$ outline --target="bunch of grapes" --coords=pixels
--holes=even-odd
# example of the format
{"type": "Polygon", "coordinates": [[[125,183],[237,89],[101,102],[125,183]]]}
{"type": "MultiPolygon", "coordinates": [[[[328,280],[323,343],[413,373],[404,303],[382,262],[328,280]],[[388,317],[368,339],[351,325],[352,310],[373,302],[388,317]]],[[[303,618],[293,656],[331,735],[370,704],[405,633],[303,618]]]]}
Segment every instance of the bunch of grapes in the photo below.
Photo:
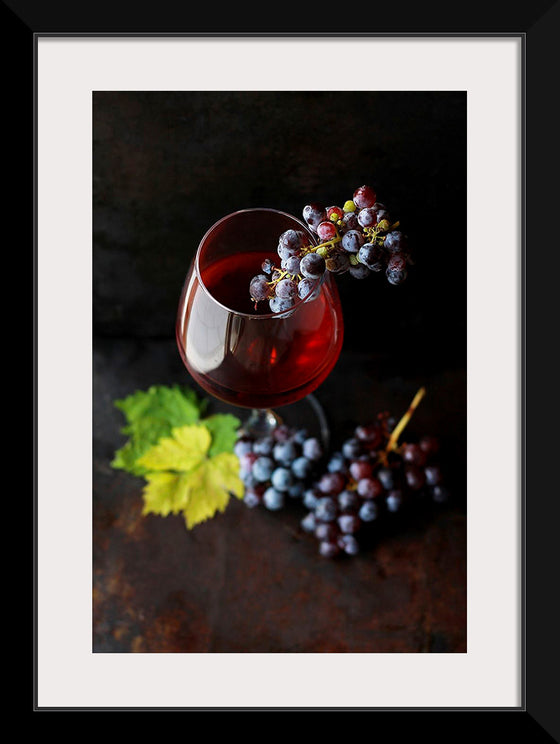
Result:
{"type": "Polygon", "coordinates": [[[398,222],[392,223],[386,207],[377,201],[377,195],[371,187],[364,185],[355,190],[352,199],[346,201],[343,206],[326,207],[317,203],[307,204],[303,210],[303,217],[310,231],[317,235],[320,242],[315,246],[310,244],[304,232],[300,230],[290,229],[280,235],[277,250],[280,262],[278,267],[270,258],[263,262],[260,273],[252,277],[249,287],[250,296],[255,303],[267,301],[272,312],[288,312],[298,299],[310,301],[316,296],[326,271],[336,274],[349,273],[353,278],[363,279],[374,273],[384,272],[387,279],[393,285],[401,284],[407,278],[407,266],[412,263],[407,236],[400,230],[398,222]]]}
{"type": "Polygon", "coordinates": [[[324,472],[304,496],[304,504],[309,511],[301,521],[301,529],[317,538],[319,555],[329,558],[342,554],[355,555],[360,551],[359,535],[371,525],[426,498],[439,503],[448,500],[448,491],[444,483],[441,465],[438,459],[439,441],[428,435],[415,442],[408,442],[395,448],[391,447],[391,419],[384,415],[373,424],[356,427],[352,436],[344,441],[340,450],[330,456],[324,472]]]}
{"type": "Polygon", "coordinates": [[[439,459],[440,447],[437,437],[426,436],[399,444],[399,437],[425,393],[421,387],[405,414],[398,423],[387,413],[380,413],[373,423],[356,426],[352,435],[344,440],[340,449],[329,453],[323,451],[319,441],[301,430],[278,426],[269,437],[256,438],[240,435],[234,449],[240,461],[240,474],[245,486],[245,503],[251,507],[261,504],[274,511],[284,509],[289,497],[299,500],[307,512],[300,522],[303,531],[318,540],[318,553],[329,559],[341,555],[355,555],[360,552],[359,536],[370,526],[389,516],[426,500],[430,503],[444,503],[450,498],[439,459]]]}
{"type": "Polygon", "coordinates": [[[309,435],[305,429],[294,429],[282,424],[276,427],[269,436],[256,437],[241,433],[233,449],[241,464],[239,473],[245,487],[244,500],[246,505],[252,508],[261,504],[269,510],[276,511],[283,509],[288,498],[301,500],[306,490],[310,488],[318,474],[319,464],[324,456],[323,447],[318,439],[309,435]]]}

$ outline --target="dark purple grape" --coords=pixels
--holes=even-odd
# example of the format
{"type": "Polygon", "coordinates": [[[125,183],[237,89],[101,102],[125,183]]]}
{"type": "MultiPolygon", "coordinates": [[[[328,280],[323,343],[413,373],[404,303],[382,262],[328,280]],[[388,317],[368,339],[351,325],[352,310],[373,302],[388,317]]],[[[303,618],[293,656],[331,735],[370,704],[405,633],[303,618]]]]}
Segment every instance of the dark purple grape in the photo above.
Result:
{"type": "Polygon", "coordinates": [[[402,448],[402,457],[404,462],[421,467],[426,463],[426,454],[418,444],[414,443],[405,443],[402,448]]]}
{"type": "Polygon", "coordinates": [[[295,477],[302,480],[306,478],[311,474],[312,470],[312,463],[305,456],[300,456],[293,461],[291,465],[292,472],[295,477]]]}
{"type": "Polygon", "coordinates": [[[318,540],[332,542],[336,541],[339,531],[335,523],[331,522],[316,523],[315,532],[314,530],[315,536],[318,540]]]}
{"type": "Polygon", "coordinates": [[[381,468],[376,473],[377,477],[382,484],[385,490],[390,490],[394,488],[394,480],[393,471],[389,468],[381,468]]]}
{"type": "Polygon", "coordinates": [[[312,461],[316,461],[320,460],[323,455],[323,449],[319,441],[316,437],[310,437],[303,441],[302,448],[302,454],[307,458],[312,461]]]}
{"type": "Polygon", "coordinates": [[[327,464],[327,470],[330,472],[340,472],[346,475],[348,469],[344,455],[340,452],[334,452],[331,456],[327,464]]]}
{"type": "Polygon", "coordinates": [[[386,263],[386,255],[381,247],[372,243],[364,243],[360,248],[358,252],[358,260],[373,272],[378,272],[384,270],[386,263]]]}
{"type": "Polygon", "coordinates": [[[282,268],[286,271],[291,275],[296,275],[300,273],[300,263],[301,259],[297,256],[292,256],[282,262],[282,268]]]}
{"type": "Polygon", "coordinates": [[[348,534],[343,534],[338,537],[337,542],[342,551],[349,555],[357,555],[359,552],[359,544],[354,535],[348,534]]]}
{"type": "Polygon", "coordinates": [[[442,480],[442,475],[440,467],[436,465],[427,465],[424,470],[426,482],[427,486],[435,486],[440,484],[442,480]]]}
{"type": "Polygon", "coordinates": [[[273,487],[269,487],[264,493],[263,498],[263,503],[266,508],[272,511],[279,511],[284,507],[285,503],[285,499],[284,494],[280,491],[273,487]]]}
{"type": "Polygon", "coordinates": [[[405,252],[407,247],[407,237],[399,230],[390,231],[385,237],[384,246],[390,253],[401,252],[405,252]]]}
{"type": "Polygon", "coordinates": [[[336,501],[332,497],[324,496],[318,500],[318,502],[315,508],[315,516],[318,521],[325,522],[331,522],[335,520],[337,516],[338,510],[336,501]]]}
{"type": "Polygon", "coordinates": [[[432,496],[434,501],[441,503],[446,502],[449,498],[449,492],[447,488],[441,485],[437,485],[432,488],[432,496]]]}
{"type": "Polygon", "coordinates": [[[270,285],[268,284],[269,280],[267,276],[262,274],[253,277],[250,282],[249,289],[251,298],[255,301],[259,301],[266,300],[271,293],[270,285]]]}
{"type": "Polygon", "coordinates": [[[294,442],[290,440],[285,440],[287,441],[277,442],[273,448],[273,456],[277,463],[286,467],[290,467],[292,463],[298,455],[298,450],[294,442]]]}
{"type": "Polygon", "coordinates": [[[326,269],[332,273],[337,274],[342,274],[348,271],[350,267],[350,262],[349,255],[342,251],[335,251],[325,260],[326,269]]]}
{"type": "Polygon", "coordinates": [[[364,478],[370,478],[373,472],[373,466],[371,462],[367,461],[356,460],[350,464],[349,469],[350,474],[354,480],[358,481],[364,478]]]}
{"type": "Polygon", "coordinates": [[[349,230],[360,230],[360,225],[358,221],[357,214],[354,212],[346,212],[342,218],[343,222],[342,230],[345,232],[349,230]]]}
{"type": "Polygon", "coordinates": [[[372,477],[370,478],[365,478],[358,481],[357,488],[358,495],[365,499],[371,499],[378,498],[384,491],[382,484],[376,477],[372,477]]]}
{"type": "Polygon", "coordinates": [[[288,491],[295,481],[291,471],[287,468],[283,467],[277,467],[272,473],[270,479],[273,487],[280,492],[288,491]]]}
{"type": "Polygon", "coordinates": [[[386,276],[389,282],[394,285],[399,285],[407,278],[406,259],[401,253],[394,253],[390,258],[387,264],[386,272],[386,276]]]}
{"type": "Polygon", "coordinates": [[[277,297],[283,300],[292,300],[296,298],[298,293],[298,287],[297,282],[292,279],[288,278],[284,278],[277,283],[275,289],[277,297]]]}
{"type": "Polygon", "coordinates": [[[245,494],[243,499],[245,504],[250,508],[254,508],[259,505],[262,501],[262,497],[258,493],[253,490],[246,490],[245,494]]]}
{"type": "Polygon", "coordinates": [[[374,521],[377,518],[379,510],[376,502],[372,500],[368,500],[363,502],[359,510],[358,515],[361,520],[366,523],[374,521]]]}
{"type": "Polygon", "coordinates": [[[282,313],[282,317],[289,315],[289,311],[293,306],[293,301],[290,299],[286,299],[275,297],[269,300],[269,306],[272,313],[282,313]]]}
{"type": "Polygon", "coordinates": [[[403,500],[402,493],[400,490],[393,490],[388,493],[386,499],[386,503],[388,511],[392,512],[396,512],[401,508],[403,500]]]}
{"type": "Polygon", "coordinates": [[[425,452],[427,456],[431,456],[436,454],[439,450],[439,441],[436,437],[430,436],[423,436],[419,441],[419,445],[421,449],[425,452]]]}
{"type": "Polygon", "coordinates": [[[316,507],[321,496],[320,492],[317,489],[312,488],[306,489],[303,494],[303,503],[306,508],[313,511],[316,507]]]}
{"type": "Polygon", "coordinates": [[[244,455],[252,452],[254,445],[252,440],[245,438],[239,438],[236,442],[233,450],[235,455],[240,458],[244,455]]]}
{"type": "Polygon", "coordinates": [[[365,207],[359,211],[357,217],[359,225],[364,228],[371,227],[375,225],[378,221],[377,216],[377,210],[373,207],[365,207]]]}
{"type": "Polygon", "coordinates": [[[316,524],[315,516],[313,512],[310,512],[301,520],[300,525],[305,532],[312,534],[315,532],[316,524]]]}
{"type": "Polygon", "coordinates": [[[253,451],[259,455],[269,456],[272,454],[274,445],[274,439],[271,437],[261,437],[263,438],[256,439],[253,444],[253,451]]]}
{"type": "Polygon", "coordinates": [[[343,442],[342,448],[342,453],[347,460],[357,459],[360,455],[364,454],[363,444],[356,438],[351,438],[343,442]]]}
{"type": "Polygon", "coordinates": [[[305,241],[305,234],[300,230],[289,229],[282,233],[279,239],[279,244],[285,248],[290,252],[290,255],[294,255],[299,252],[304,245],[305,241]]]}
{"type": "Polygon", "coordinates": [[[317,289],[318,281],[312,279],[304,278],[299,281],[298,286],[298,294],[299,298],[305,300],[305,299],[309,300],[314,299],[314,294],[313,290],[317,289]]]}
{"type": "Polygon", "coordinates": [[[302,213],[305,221],[312,231],[316,232],[319,224],[327,219],[327,213],[323,205],[316,203],[312,203],[305,206],[302,213]]]}
{"type": "Polygon", "coordinates": [[[405,469],[405,479],[407,484],[410,489],[416,491],[421,489],[425,484],[426,480],[424,472],[416,465],[408,465],[405,469]]]}
{"type": "Polygon", "coordinates": [[[340,549],[337,543],[333,543],[325,541],[321,541],[319,544],[319,553],[322,557],[329,558],[334,558],[340,553],[340,549]]]}
{"type": "Polygon", "coordinates": [[[275,468],[275,464],[272,458],[265,456],[260,456],[254,463],[252,467],[252,474],[258,482],[265,482],[269,481],[275,468]]]}
{"type": "Polygon", "coordinates": [[[358,230],[349,230],[342,236],[341,246],[346,251],[353,254],[357,253],[364,243],[365,241],[363,234],[358,230]]]}
{"type": "Polygon", "coordinates": [[[342,533],[349,534],[354,534],[359,531],[360,525],[360,520],[358,516],[353,514],[344,514],[338,517],[338,525],[342,533]]]}
{"type": "Polygon", "coordinates": [[[305,277],[309,279],[319,279],[324,274],[326,267],[325,259],[320,255],[314,252],[311,252],[302,257],[300,264],[300,273],[305,277]]]}
{"type": "Polygon", "coordinates": [[[358,510],[360,505],[360,501],[355,491],[351,491],[345,490],[340,493],[337,498],[339,508],[342,512],[347,513],[352,513],[358,510]]]}
{"type": "Polygon", "coordinates": [[[350,264],[349,271],[350,276],[354,279],[364,279],[370,276],[370,269],[363,264],[359,263],[355,265],[350,264]]]}
{"type": "Polygon", "coordinates": [[[274,265],[271,259],[266,258],[262,263],[261,266],[262,271],[267,275],[271,275],[274,269],[274,265]]]}
{"type": "Polygon", "coordinates": [[[340,472],[328,472],[322,475],[317,485],[318,488],[321,493],[336,496],[344,490],[348,479],[340,472]]]}
{"type": "Polygon", "coordinates": [[[371,425],[361,425],[356,427],[354,433],[356,438],[367,445],[368,449],[376,448],[383,442],[383,434],[380,426],[373,424],[371,425]]]}

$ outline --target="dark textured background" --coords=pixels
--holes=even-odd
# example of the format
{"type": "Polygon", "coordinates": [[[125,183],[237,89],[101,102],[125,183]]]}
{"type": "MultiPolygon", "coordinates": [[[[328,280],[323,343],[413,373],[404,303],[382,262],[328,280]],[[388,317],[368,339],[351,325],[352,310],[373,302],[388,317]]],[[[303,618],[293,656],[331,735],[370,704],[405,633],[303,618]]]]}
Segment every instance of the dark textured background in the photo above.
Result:
{"type": "MultiPolygon", "coordinates": [[[[465,652],[466,644],[466,95],[461,92],[335,92],[94,92],[93,100],[94,574],[94,651],[465,652]],[[378,274],[361,283],[342,275],[338,281],[345,322],[345,342],[338,365],[315,394],[326,410],[336,443],[358,422],[387,409],[400,416],[421,384],[428,392],[409,427],[413,434],[434,433],[442,438],[453,498],[448,506],[398,520],[367,543],[360,556],[333,564],[316,556],[316,544],[298,531],[298,510],[274,514],[233,502],[223,514],[187,533],[181,517],[141,517],[141,480],[109,468],[113,453],[124,441],[121,416],[112,401],[153,384],[191,383],[174,346],[174,320],[184,276],[202,235],[215,220],[236,209],[262,205],[299,215],[306,202],[343,203],[361,183],[369,183],[408,233],[418,260],[404,286],[392,287],[378,274]]],[[[213,401],[214,411],[227,408],[213,401]]]]}

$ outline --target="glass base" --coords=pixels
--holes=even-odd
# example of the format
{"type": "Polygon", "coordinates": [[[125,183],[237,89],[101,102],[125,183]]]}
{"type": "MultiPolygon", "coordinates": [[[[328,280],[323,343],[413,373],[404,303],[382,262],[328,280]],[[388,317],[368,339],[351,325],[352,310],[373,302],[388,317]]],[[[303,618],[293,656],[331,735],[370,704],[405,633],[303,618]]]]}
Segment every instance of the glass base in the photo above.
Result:
{"type": "Polygon", "coordinates": [[[282,424],[294,429],[305,429],[310,437],[316,437],[322,444],[324,451],[328,451],[330,444],[330,432],[326,415],[322,406],[313,394],[309,395],[297,402],[280,408],[276,411],[269,409],[254,409],[243,424],[242,431],[252,436],[259,437],[267,436],[277,426],[282,424]]]}

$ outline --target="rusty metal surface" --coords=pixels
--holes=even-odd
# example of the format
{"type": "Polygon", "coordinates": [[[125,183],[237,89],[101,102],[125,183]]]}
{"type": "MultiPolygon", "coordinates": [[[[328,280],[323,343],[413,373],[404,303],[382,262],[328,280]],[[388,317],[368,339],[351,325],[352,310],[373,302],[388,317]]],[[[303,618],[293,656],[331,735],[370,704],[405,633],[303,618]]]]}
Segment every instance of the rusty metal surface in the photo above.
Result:
{"type": "MultiPolygon", "coordinates": [[[[466,519],[465,486],[466,463],[465,374],[463,370],[427,371],[419,379],[396,376],[384,360],[344,352],[331,376],[316,393],[325,406],[334,434],[340,436],[362,417],[386,408],[402,411],[419,384],[426,384],[428,393],[414,423],[420,433],[433,433],[443,438],[453,476],[454,499],[447,506],[397,519],[368,537],[359,556],[331,562],[318,556],[316,542],[298,528],[303,509],[298,503],[278,513],[249,508],[233,499],[224,513],[188,532],[181,516],[142,516],[142,479],[110,468],[111,457],[124,440],[119,431],[124,422],[112,401],[153,384],[191,383],[180,363],[173,341],[97,340],[94,345],[93,604],[93,651],[100,653],[299,652],[464,653],[467,649],[466,604],[466,519]],[[342,383],[352,377],[352,386],[342,383]]],[[[212,403],[213,411],[233,410],[222,404],[212,403]]]]}

